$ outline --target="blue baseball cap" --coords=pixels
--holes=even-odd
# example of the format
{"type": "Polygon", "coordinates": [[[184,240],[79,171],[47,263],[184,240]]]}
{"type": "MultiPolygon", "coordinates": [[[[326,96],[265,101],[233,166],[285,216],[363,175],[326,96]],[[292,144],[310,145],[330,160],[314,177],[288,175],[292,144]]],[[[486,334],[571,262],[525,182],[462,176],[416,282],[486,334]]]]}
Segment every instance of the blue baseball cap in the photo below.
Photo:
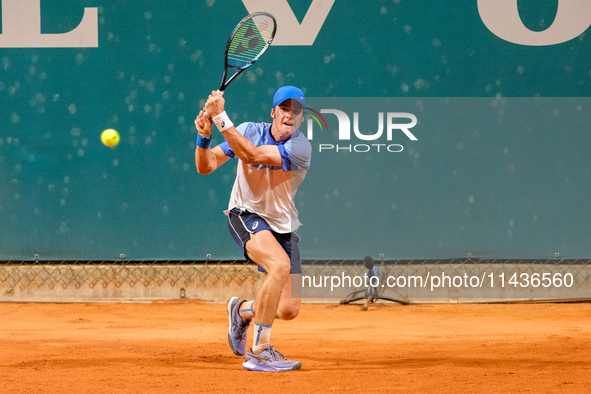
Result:
{"type": "Polygon", "coordinates": [[[302,90],[296,87],[292,86],[284,86],[279,88],[275,94],[273,100],[273,107],[279,105],[285,101],[291,99],[296,100],[304,106],[305,106],[305,96],[302,90]]]}

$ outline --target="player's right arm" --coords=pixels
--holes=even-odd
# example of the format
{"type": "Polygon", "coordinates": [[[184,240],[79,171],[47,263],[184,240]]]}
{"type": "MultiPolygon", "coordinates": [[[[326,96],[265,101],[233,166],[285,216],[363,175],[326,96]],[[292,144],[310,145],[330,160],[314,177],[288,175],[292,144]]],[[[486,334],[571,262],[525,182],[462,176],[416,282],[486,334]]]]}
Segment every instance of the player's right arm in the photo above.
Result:
{"type": "MultiPolygon", "coordinates": [[[[198,173],[204,175],[209,174],[216,170],[220,166],[230,159],[222,150],[219,146],[214,147],[213,149],[197,146],[195,153],[195,162],[198,173]]],[[[211,138],[212,130],[212,121],[205,112],[205,110],[201,110],[201,111],[195,120],[195,125],[199,134],[203,137],[207,138],[211,138]]]]}

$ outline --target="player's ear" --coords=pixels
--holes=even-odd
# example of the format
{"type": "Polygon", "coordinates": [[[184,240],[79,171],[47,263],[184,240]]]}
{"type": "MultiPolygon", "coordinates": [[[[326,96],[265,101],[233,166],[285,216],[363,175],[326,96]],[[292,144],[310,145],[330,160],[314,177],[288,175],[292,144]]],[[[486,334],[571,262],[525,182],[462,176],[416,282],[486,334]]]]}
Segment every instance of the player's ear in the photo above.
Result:
{"type": "Polygon", "coordinates": [[[271,111],[271,117],[273,120],[275,112],[275,107],[273,107],[271,111]]]}

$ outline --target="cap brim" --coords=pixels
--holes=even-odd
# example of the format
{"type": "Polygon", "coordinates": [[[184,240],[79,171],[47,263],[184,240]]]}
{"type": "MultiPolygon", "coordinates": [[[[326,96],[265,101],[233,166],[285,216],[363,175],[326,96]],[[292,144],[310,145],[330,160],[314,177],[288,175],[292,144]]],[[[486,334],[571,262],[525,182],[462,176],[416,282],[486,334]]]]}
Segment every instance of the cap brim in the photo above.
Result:
{"type": "Polygon", "coordinates": [[[298,102],[303,106],[305,106],[305,101],[300,97],[290,97],[292,98],[287,98],[277,104],[278,105],[280,105],[287,101],[294,100],[298,102]]]}

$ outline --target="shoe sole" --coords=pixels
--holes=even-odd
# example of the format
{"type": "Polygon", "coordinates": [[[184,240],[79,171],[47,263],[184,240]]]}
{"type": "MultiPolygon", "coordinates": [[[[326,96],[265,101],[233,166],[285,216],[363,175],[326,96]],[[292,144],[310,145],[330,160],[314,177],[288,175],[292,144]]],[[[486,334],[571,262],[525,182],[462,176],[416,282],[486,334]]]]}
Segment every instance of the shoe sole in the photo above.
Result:
{"type": "Polygon", "coordinates": [[[232,312],[235,300],[240,301],[240,297],[231,297],[227,304],[227,310],[229,322],[228,337],[228,342],[233,353],[238,356],[242,356],[246,353],[242,353],[236,349],[233,345],[231,336],[232,318],[232,312]]]}
{"type": "Polygon", "coordinates": [[[299,363],[288,369],[287,368],[265,367],[264,368],[259,366],[259,365],[246,362],[242,364],[243,368],[249,371],[262,372],[269,372],[273,373],[278,372],[286,372],[290,371],[299,370],[301,369],[301,363],[299,363]]]}

